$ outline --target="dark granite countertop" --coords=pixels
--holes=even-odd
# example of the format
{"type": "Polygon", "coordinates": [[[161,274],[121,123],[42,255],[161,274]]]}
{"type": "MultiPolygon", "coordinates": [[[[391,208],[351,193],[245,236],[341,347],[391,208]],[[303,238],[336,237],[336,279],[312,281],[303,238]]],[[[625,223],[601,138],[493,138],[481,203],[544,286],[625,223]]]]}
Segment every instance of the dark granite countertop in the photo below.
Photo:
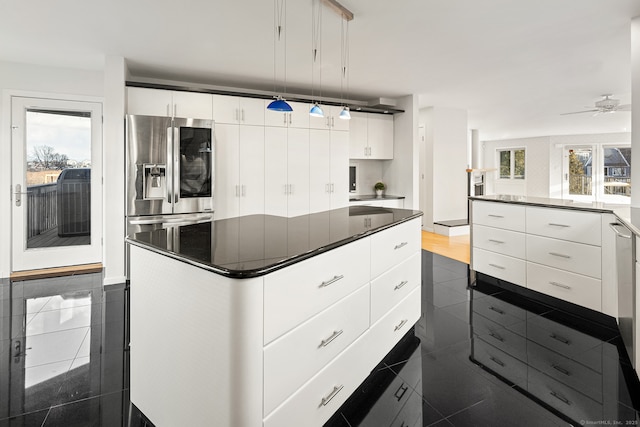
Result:
{"type": "Polygon", "coordinates": [[[290,218],[268,215],[251,215],[190,225],[174,226],[136,234],[127,238],[127,242],[194,265],[231,278],[247,278],[261,276],[367,236],[398,224],[421,216],[423,212],[402,209],[361,206],[344,208],[290,218]]]}
{"type": "Polygon", "coordinates": [[[405,196],[401,196],[382,194],[384,195],[378,196],[375,194],[371,194],[369,195],[354,195],[350,196],[349,200],[350,202],[359,201],[385,200],[390,200],[405,199],[405,196]]]}

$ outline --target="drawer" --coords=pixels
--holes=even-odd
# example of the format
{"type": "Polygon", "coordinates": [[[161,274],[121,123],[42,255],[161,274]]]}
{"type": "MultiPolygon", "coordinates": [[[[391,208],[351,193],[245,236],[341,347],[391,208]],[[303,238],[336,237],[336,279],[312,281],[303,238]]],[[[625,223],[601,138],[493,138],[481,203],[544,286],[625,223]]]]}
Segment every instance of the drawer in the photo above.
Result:
{"type": "MultiPolygon", "coordinates": [[[[410,394],[407,401],[403,406],[401,411],[390,426],[391,427],[418,427],[422,426],[423,404],[421,394],[412,390],[409,390],[410,394]]],[[[422,390],[422,386],[420,382],[416,390],[422,390]]],[[[377,427],[382,424],[372,424],[377,427]]]]}
{"type": "Polygon", "coordinates": [[[592,277],[597,279],[601,278],[601,247],[536,236],[527,235],[526,240],[527,260],[533,262],[592,277]]]}
{"type": "Polygon", "coordinates": [[[363,357],[360,363],[368,365],[370,370],[376,366],[421,317],[421,287],[417,287],[410,294],[394,307],[379,320],[371,326],[367,334],[368,349],[366,357],[363,357]]]}
{"type": "Polygon", "coordinates": [[[526,262],[523,260],[473,247],[473,251],[472,266],[473,270],[484,273],[497,278],[522,286],[526,286],[526,262]]]}
{"type": "Polygon", "coordinates": [[[586,420],[603,420],[603,410],[602,405],[573,389],[565,385],[530,367],[528,370],[528,391],[535,396],[575,421],[586,420]]]}
{"type": "Polygon", "coordinates": [[[474,297],[472,301],[472,310],[477,313],[507,328],[518,331],[524,331],[524,324],[526,320],[526,310],[489,295],[485,296],[477,292],[473,292],[474,297]],[[482,295],[478,299],[477,295],[482,295]]]}
{"type": "Polygon", "coordinates": [[[525,234],[518,232],[474,224],[472,230],[473,235],[472,240],[473,246],[486,250],[503,254],[518,258],[525,259],[525,234]]]}
{"type": "Polygon", "coordinates": [[[354,291],[369,281],[370,261],[370,239],[364,238],[264,276],[264,344],[268,343],[354,291]]]}
{"type": "Polygon", "coordinates": [[[387,271],[371,282],[371,325],[379,319],[394,306],[404,298],[414,289],[420,286],[421,282],[421,253],[417,252],[407,260],[387,271]]]}
{"type": "Polygon", "coordinates": [[[264,413],[268,414],[310,378],[324,367],[367,329],[369,325],[369,286],[366,285],[340,301],[269,344],[264,350],[264,413]]]}
{"type": "Polygon", "coordinates": [[[520,360],[526,360],[526,338],[523,336],[511,331],[492,321],[481,316],[476,313],[472,313],[472,322],[471,324],[474,335],[514,357],[520,360]]]}
{"type": "Polygon", "coordinates": [[[526,207],[526,233],[549,237],[597,246],[601,246],[601,213],[583,212],[574,210],[532,207],[526,207]]]}
{"type": "Polygon", "coordinates": [[[599,373],[602,373],[602,341],[595,338],[543,317],[529,313],[527,321],[527,339],[533,342],[564,356],[565,358],[573,360],[599,373]]]}
{"type": "Polygon", "coordinates": [[[602,291],[601,284],[601,280],[533,263],[527,262],[527,287],[531,289],[563,300],[589,308],[594,310],[601,311],[602,291]]]}
{"type": "Polygon", "coordinates": [[[472,220],[473,224],[477,224],[521,232],[525,232],[525,206],[505,203],[474,201],[472,203],[472,220]]]}
{"type": "Polygon", "coordinates": [[[529,365],[534,367],[554,379],[576,390],[601,403],[603,396],[603,388],[602,375],[574,361],[536,344],[530,340],[527,344],[527,353],[529,365]]]}
{"type": "Polygon", "coordinates": [[[515,384],[526,389],[527,381],[527,365],[523,362],[495,347],[487,343],[482,339],[473,339],[473,358],[478,362],[515,384]]]}
{"type": "Polygon", "coordinates": [[[369,374],[371,370],[375,365],[371,366],[362,362],[363,357],[367,356],[368,345],[367,345],[366,333],[307,382],[275,410],[263,420],[263,427],[282,427],[321,426],[333,415],[369,374]]]}
{"type": "Polygon", "coordinates": [[[421,219],[417,218],[412,220],[398,225],[374,234],[371,237],[371,279],[375,278],[385,271],[397,265],[417,252],[421,251],[421,219]]]}

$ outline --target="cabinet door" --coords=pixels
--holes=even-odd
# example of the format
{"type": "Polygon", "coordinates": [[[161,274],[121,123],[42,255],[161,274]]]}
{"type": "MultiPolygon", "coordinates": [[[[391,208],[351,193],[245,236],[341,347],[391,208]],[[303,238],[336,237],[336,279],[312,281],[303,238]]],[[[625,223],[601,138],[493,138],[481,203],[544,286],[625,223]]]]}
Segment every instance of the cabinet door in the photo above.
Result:
{"type": "Polygon", "coordinates": [[[373,114],[369,114],[367,122],[368,132],[368,144],[370,148],[370,158],[375,159],[393,159],[393,138],[394,134],[393,119],[393,115],[373,114]]]}
{"type": "Polygon", "coordinates": [[[296,102],[291,102],[291,104],[293,111],[288,114],[288,127],[308,129],[310,125],[309,106],[308,104],[296,102]]]}
{"type": "Polygon", "coordinates": [[[269,127],[265,127],[265,171],[264,175],[265,189],[265,214],[283,216],[287,217],[288,182],[287,173],[287,129],[283,128],[269,127]]]}
{"type": "Polygon", "coordinates": [[[270,100],[264,100],[265,110],[265,125],[275,127],[288,127],[290,113],[266,110],[266,106],[272,101],[270,100]]]}
{"type": "Polygon", "coordinates": [[[287,167],[289,188],[288,207],[288,217],[303,215],[309,213],[309,166],[310,162],[309,151],[309,129],[304,129],[290,128],[288,131],[288,156],[287,167]]]}
{"type": "Polygon", "coordinates": [[[265,123],[265,114],[266,108],[263,99],[239,97],[239,119],[241,124],[263,126],[265,123]]]}
{"type": "Polygon", "coordinates": [[[228,124],[215,124],[215,150],[216,154],[215,163],[214,199],[215,211],[214,215],[216,219],[235,217],[239,215],[239,197],[240,193],[239,178],[239,126],[228,124]]]}
{"type": "Polygon", "coordinates": [[[127,113],[134,115],[165,116],[171,116],[172,104],[172,95],[171,91],[145,88],[127,87],[127,113]]]}
{"type": "MultiPolygon", "coordinates": [[[[330,128],[330,107],[326,105],[320,105],[324,113],[324,117],[317,117],[309,116],[309,128],[314,129],[323,129],[325,130],[330,128]]],[[[313,104],[307,104],[307,111],[309,111],[313,104]]]]}
{"type": "Polygon", "coordinates": [[[327,130],[313,130],[310,131],[310,163],[309,167],[310,175],[310,212],[317,212],[329,210],[331,207],[331,195],[330,191],[331,171],[331,142],[330,140],[331,132],[327,130]]]}
{"type": "Polygon", "coordinates": [[[331,119],[330,126],[332,130],[341,131],[350,131],[350,120],[340,119],[339,116],[343,108],[344,107],[338,106],[331,106],[330,109],[330,113],[331,119]]]}
{"type": "Polygon", "coordinates": [[[349,149],[348,145],[349,141],[349,136],[348,132],[340,131],[331,131],[330,136],[331,140],[330,144],[331,148],[331,162],[330,166],[331,174],[331,209],[341,208],[348,206],[349,194],[349,159],[348,157],[349,149]]]}
{"type": "Polygon", "coordinates": [[[239,123],[240,113],[239,101],[237,97],[222,95],[212,95],[213,103],[213,118],[216,123],[229,123],[234,124],[239,123]]]}
{"type": "Polygon", "coordinates": [[[367,122],[368,118],[366,113],[351,112],[351,121],[349,131],[349,157],[352,159],[363,159],[368,158],[367,131],[367,122]]]}
{"type": "Polygon", "coordinates": [[[265,197],[264,162],[265,158],[264,127],[258,126],[249,126],[239,125],[239,160],[240,199],[239,215],[263,214],[265,197]]]}
{"type": "Polygon", "coordinates": [[[174,109],[173,113],[175,117],[188,118],[194,118],[211,120],[213,117],[213,103],[211,94],[175,91],[173,93],[173,101],[174,109]]]}

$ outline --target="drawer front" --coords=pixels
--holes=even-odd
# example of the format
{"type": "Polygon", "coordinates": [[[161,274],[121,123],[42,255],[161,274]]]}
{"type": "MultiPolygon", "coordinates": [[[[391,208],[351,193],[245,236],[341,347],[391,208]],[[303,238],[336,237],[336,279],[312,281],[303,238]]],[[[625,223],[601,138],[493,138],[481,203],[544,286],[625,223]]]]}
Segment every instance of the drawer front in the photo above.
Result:
{"type": "Polygon", "coordinates": [[[373,366],[362,363],[362,359],[367,353],[366,334],[354,343],[299,389],[281,405],[264,419],[263,427],[282,427],[321,426],[333,415],[369,374],[373,366]]]}
{"type": "Polygon", "coordinates": [[[602,420],[603,416],[602,405],[573,389],[565,385],[530,367],[528,370],[528,391],[535,396],[575,421],[586,420],[602,420]]]}
{"type": "Polygon", "coordinates": [[[515,357],[520,360],[526,360],[526,337],[513,332],[492,321],[481,316],[476,313],[472,313],[472,324],[473,334],[490,344],[515,357]]]}
{"type": "Polygon", "coordinates": [[[570,359],[568,359],[531,341],[527,342],[527,353],[529,365],[530,365],[558,381],[574,389],[579,391],[602,404],[603,388],[602,375],[570,359]]]}
{"type": "Polygon", "coordinates": [[[268,414],[310,378],[324,367],[367,329],[369,325],[369,286],[365,285],[358,290],[271,343],[264,350],[264,413],[268,414]]]}
{"type": "Polygon", "coordinates": [[[522,286],[526,286],[526,262],[523,260],[492,252],[473,247],[473,257],[472,261],[474,270],[522,286]]]}
{"type": "Polygon", "coordinates": [[[371,278],[373,279],[389,269],[397,265],[417,252],[421,251],[421,219],[417,218],[412,220],[398,225],[374,234],[371,237],[371,278]]]}
{"type": "Polygon", "coordinates": [[[366,357],[360,362],[367,366],[372,370],[418,320],[421,315],[421,288],[419,287],[412,291],[409,295],[394,307],[377,322],[371,326],[367,334],[368,338],[368,349],[366,357]]]}
{"type": "Polygon", "coordinates": [[[528,313],[527,326],[527,336],[528,340],[554,351],[591,369],[602,374],[602,341],[570,328],[552,321],[546,318],[528,313]]]}
{"type": "Polygon", "coordinates": [[[526,310],[489,295],[485,296],[479,293],[475,292],[472,304],[473,311],[507,328],[514,328],[523,329],[523,325],[526,320],[526,310]],[[478,299],[477,295],[482,295],[478,299]]]}
{"type": "Polygon", "coordinates": [[[473,224],[473,246],[486,250],[503,254],[518,258],[525,259],[525,234],[508,230],[501,229],[483,226],[478,224],[473,224]]]}
{"type": "Polygon", "coordinates": [[[526,239],[527,259],[533,262],[584,275],[599,279],[601,278],[601,248],[597,246],[593,246],[566,241],[530,235],[527,235],[526,239]]]}
{"type": "Polygon", "coordinates": [[[526,207],[526,233],[549,237],[597,246],[601,246],[601,214],[589,212],[584,212],[573,210],[533,207],[526,207]]]}
{"type": "Polygon", "coordinates": [[[421,276],[421,255],[418,251],[407,260],[389,270],[371,282],[371,325],[379,319],[394,306],[404,298],[414,289],[420,286],[421,276]]]}
{"type": "MultiPolygon", "coordinates": [[[[423,403],[420,393],[410,390],[406,392],[410,394],[407,401],[401,411],[393,422],[389,427],[417,427],[422,426],[423,403]]],[[[419,383],[415,390],[422,390],[421,385],[419,383]]],[[[377,427],[382,424],[372,424],[377,427]]]]}
{"type": "Polygon", "coordinates": [[[472,216],[472,220],[473,224],[477,224],[521,232],[525,232],[525,207],[521,205],[517,205],[504,203],[490,202],[472,201],[472,207],[473,211],[472,216]]]}
{"type": "MultiPolygon", "coordinates": [[[[393,422],[410,399],[414,392],[413,385],[404,381],[401,377],[396,376],[370,410],[365,418],[358,426],[361,427],[368,427],[391,426],[393,422]]],[[[421,376],[414,373],[415,377],[411,378],[413,382],[421,376]]],[[[421,360],[419,356],[417,359],[421,360]]]]}
{"type": "Polygon", "coordinates": [[[531,289],[563,300],[589,308],[594,310],[601,311],[602,289],[601,284],[601,280],[529,262],[527,264],[527,287],[531,289]]]}
{"type": "Polygon", "coordinates": [[[526,389],[527,381],[527,365],[523,362],[495,347],[487,343],[482,339],[473,339],[473,356],[478,362],[517,385],[526,389]]]}
{"type": "Polygon", "coordinates": [[[369,281],[370,261],[370,239],[364,238],[265,276],[264,281],[264,344],[268,343],[357,289],[369,281]]]}

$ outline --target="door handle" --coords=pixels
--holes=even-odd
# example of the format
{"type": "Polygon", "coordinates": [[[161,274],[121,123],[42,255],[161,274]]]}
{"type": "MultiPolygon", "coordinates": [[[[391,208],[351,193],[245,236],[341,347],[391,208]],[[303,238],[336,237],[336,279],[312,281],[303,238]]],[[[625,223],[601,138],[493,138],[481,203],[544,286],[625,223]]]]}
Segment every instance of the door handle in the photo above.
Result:
{"type": "Polygon", "coordinates": [[[22,195],[25,194],[26,196],[27,192],[23,192],[21,191],[22,189],[21,184],[17,184],[15,190],[14,195],[15,193],[15,205],[18,207],[20,207],[22,203],[22,195]]]}

